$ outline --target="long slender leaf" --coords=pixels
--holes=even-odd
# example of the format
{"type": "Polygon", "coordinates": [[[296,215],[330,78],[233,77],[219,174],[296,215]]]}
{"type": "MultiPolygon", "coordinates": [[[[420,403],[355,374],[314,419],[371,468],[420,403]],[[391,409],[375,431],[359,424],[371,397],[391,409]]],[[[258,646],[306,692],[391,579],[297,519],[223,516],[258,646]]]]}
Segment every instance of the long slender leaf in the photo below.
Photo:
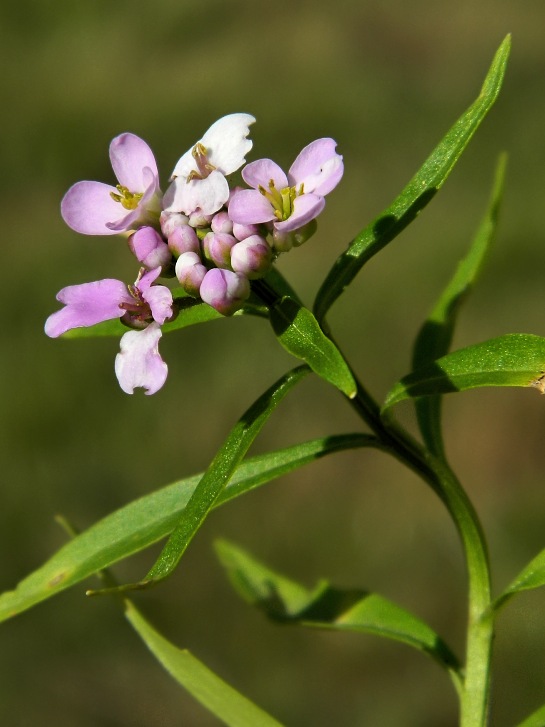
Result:
{"type": "Polygon", "coordinates": [[[180,649],[167,640],[153,628],[131,602],[127,601],[125,613],[128,620],[153,654],[172,677],[209,711],[230,727],[282,727],[279,722],[225,682],[188,651],[180,649]]]}
{"type": "Polygon", "coordinates": [[[545,586],[545,548],[522,570],[503,593],[498,597],[494,603],[494,608],[497,609],[505,603],[513,596],[523,591],[530,590],[545,586]]]}
{"type": "MultiPolygon", "coordinates": [[[[419,333],[416,339],[413,354],[413,369],[417,370],[426,364],[448,353],[451,343],[459,311],[476,281],[488,252],[495,232],[504,185],[506,156],[502,155],[497,163],[492,192],[485,214],[478,228],[469,251],[465,258],[460,262],[454,275],[445,288],[419,333]]],[[[435,455],[442,456],[444,452],[440,426],[441,410],[441,396],[429,396],[415,399],[416,412],[420,430],[427,445],[435,455]]]]}
{"type": "MultiPolygon", "coordinates": [[[[168,535],[172,531],[191,496],[202,477],[202,473],[177,482],[136,500],[111,514],[80,534],[60,549],[45,563],[21,582],[16,589],[0,595],[0,621],[12,617],[78,583],[97,572],[146,548],[168,535]]],[[[377,445],[375,438],[369,435],[355,433],[318,439],[248,459],[240,465],[213,507],[217,507],[268,482],[327,455],[348,449],[377,445]]]]}
{"type": "Polygon", "coordinates": [[[545,385],[545,338],[530,334],[507,334],[496,338],[455,351],[406,376],[397,383],[388,394],[383,408],[384,412],[401,401],[421,396],[437,395],[479,387],[500,386],[532,386],[543,392],[545,385]]]}
{"type": "Polygon", "coordinates": [[[317,295],[314,310],[317,319],[322,322],[329,309],[355,277],[364,264],[402,231],[432,199],[443,184],[478,127],[485,117],[498,96],[503,80],[510,49],[510,36],[507,36],[497,51],[484,82],[478,98],[457,121],[406,187],[387,209],[352,241],[347,250],[339,257],[326,277],[317,295]]]}
{"type": "Polygon", "coordinates": [[[545,705],[544,705],[534,712],[522,722],[517,725],[517,727],[544,727],[545,723],[545,705]]]}
{"type": "Polygon", "coordinates": [[[312,313],[298,302],[286,296],[270,307],[270,318],[273,329],[281,345],[290,353],[306,362],[313,371],[351,398],[356,395],[356,385],[351,372],[341,353],[332,341],[324,334],[312,313]]]}
{"type": "Polygon", "coordinates": [[[264,424],[285,396],[309,371],[308,367],[302,366],[287,373],[254,402],[238,421],[227,437],[196,487],[174,529],[162,550],[156,562],[143,580],[113,589],[107,588],[94,593],[102,593],[114,591],[119,592],[150,587],[167,578],[174,570],[192,539],[209,513],[264,424]]]}
{"type": "Polygon", "coordinates": [[[292,623],[332,630],[365,632],[402,642],[426,653],[448,671],[457,689],[460,689],[460,668],[456,658],[444,641],[424,621],[380,595],[360,590],[339,590],[322,581],[311,591],[272,570],[232,543],[223,540],[216,543],[216,551],[234,587],[247,602],[263,610],[269,618],[285,623],[292,623]]]}

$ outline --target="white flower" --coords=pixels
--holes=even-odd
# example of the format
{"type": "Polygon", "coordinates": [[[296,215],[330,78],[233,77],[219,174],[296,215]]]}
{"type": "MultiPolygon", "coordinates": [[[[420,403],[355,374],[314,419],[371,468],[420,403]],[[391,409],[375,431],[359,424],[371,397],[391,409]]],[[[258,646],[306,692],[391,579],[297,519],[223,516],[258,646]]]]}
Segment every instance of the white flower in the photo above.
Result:
{"type": "Polygon", "coordinates": [[[173,180],[164,197],[164,210],[171,213],[181,213],[190,215],[199,209],[204,215],[210,215],[218,211],[229,199],[229,186],[225,177],[240,168],[245,162],[245,157],[252,147],[252,141],[248,138],[249,126],[256,121],[253,116],[241,113],[224,116],[214,123],[197,143],[180,158],[175,167],[172,176],[173,180]]]}

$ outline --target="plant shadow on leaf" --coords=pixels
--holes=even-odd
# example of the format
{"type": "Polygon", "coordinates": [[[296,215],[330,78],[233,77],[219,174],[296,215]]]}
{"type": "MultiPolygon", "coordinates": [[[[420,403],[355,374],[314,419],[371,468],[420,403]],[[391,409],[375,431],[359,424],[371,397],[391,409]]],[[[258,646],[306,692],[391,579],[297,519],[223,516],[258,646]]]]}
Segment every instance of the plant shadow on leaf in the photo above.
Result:
{"type": "Polygon", "coordinates": [[[298,623],[302,621],[306,622],[331,623],[341,616],[367,596],[372,595],[367,591],[357,589],[345,590],[337,588],[326,583],[319,585],[315,597],[306,605],[295,612],[291,610],[285,600],[272,581],[266,581],[262,584],[267,590],[267,595],[262,596],[255,605],[267,615],[273,621],[283,623],[298,623]]]}
{"type": "Polygon", "coordinates": [[[438,191],[437,187],[432,187],[427,189],[420,195],[415,200],[401,216],[397,217],[392,214],[387,214],[379,218],[374,222],[373,227],[375,238],[369,247],[376,245],[383,246],[393,239],[418,216],[418,215],[431,201],[438,191]]]}

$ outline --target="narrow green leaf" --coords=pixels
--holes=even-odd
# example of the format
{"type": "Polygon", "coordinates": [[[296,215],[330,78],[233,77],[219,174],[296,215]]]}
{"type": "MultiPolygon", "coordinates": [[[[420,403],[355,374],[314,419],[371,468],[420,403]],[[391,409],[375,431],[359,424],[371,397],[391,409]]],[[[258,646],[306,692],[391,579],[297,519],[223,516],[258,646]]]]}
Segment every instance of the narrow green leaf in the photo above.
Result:
{"type": "MultiPolygon", "coordinates": [[[[175,319],[161,326],[164,334],[169,332],[224,317],[205,303],[184,296],[176,297],[178,289],[172,291],[175,297],[179,312],[175,319]]],[[[72,329],[64,334],[62,338],[120,337],[130,329],[117,319],[97,323],[93,326],[72,329]]]]}
{"type": "Polygon", "coordinates": [[[523,591],[530,590],[545,586],[545,550],[543,550],[522,570],[503,593],[498,597],[494,603],[494,608],[497,609],[501,606],[514,595],[523,591]]]}
{"type": "Polygon", "coordinates": [[[318,291],[314,309],[317,318],[321,323],[331,306],[355,277],[364,264],[400,233],[432,199],[443,184],[473,135],[498,96],[504,76],[510,49],[510,36],[507,36],[496,53],[478,98],[457,121],[406,187],[387,209],[352,241],[346,251],[338,258],[318,291]]]}
{"type": "Polygon", "coordinates": [[[233,544],[223,540],[216,543],[216,551],[234,587],[246,601],[264,611],[269,618],[286,623],[292,623],[332,630],[365,632],[402,642],[428,654],[449,672],[458,690],[460,686],[459,664],[445,642],[423,621],[394,603],[379,595],[360,590],[343,590],[332,587],[325,581],[320,582],[313,590],[308,590],[299,584],[273,571],[233,544]]]}
{"type": "Polygon", "coordinates": [[[545,723],[545,705],[543,705],[522,722],[517,725],[517,727],[544,727],[545,723]]]}
{"type": "Polygon", "coordinates": [[[479,387],[502,386],[532,386],[543,392],[545,385],[545,338],[530,334],[507,334],[496,338],[458,350],[440,358],[436,361],[404,377],[392,388],[387,397],[383,408],[383,412],[402,401],[420,396],[436,395],[479,387]]]}
{"type": "Polygon", "coordinates": [[[173,678],[209,711],[230,727],[282,727],[280,723],[225,682],[188,651],[180,649],[167,640],[153,628],[131,602],[126,602],[126,617],[152,653],[173,678]]]}
{"type": "Polygon", "coordinates": [[[285,396],[310,371],[305,365],[287,373],[254,402],[238,421],[217,453],[195,489],[167,542],[163,548],[156,562],[143,580],[113,589],[103,589],[92,593],[121,592],[129,590],[147,588],[156,584],[171,575],[191,541],[224,489],[264,424],[285,396]]]}
{"type": "MultiPolygon", "coordinates": [[[[504,185],[506,156],[502,155],[497,164],[492,191],[486,212],[478,228],[469,251],[465,258],[460,262],[454,275],[449,282],[417,336],[414,348],[412,365],[415,370],[448,353],[451,343],[458,314],[462,304],[475,284],[488,252],[495,232],[504,185]]],[[[428,447],[435,455],[441,456],[444,454],[440,423],[441,396],[429,396],[416,399],[415,404],[419,428],[428,447]]]]}
{"type": "MultiPolygon", "coordinates": [[[[104,518],[61,548],[43,565],[22,581],[15,590],[0,595],[0,621],[12,617],[78,583],[97,572],[146,548],[168,535],[173,529],[202,476],[202,473],[172,484],[132,502],[104,518]]],[[[358,447],[376,446],[376,439],[369,435],[355,433],[318,439],[274,452],[257,456],[247,460],[240,465],[214,505],[216,507],[315,460],[332,453],[358,447]]]]}
{"type": "Polygon", "coordinates": [[[356,384],[349,368],[341,353],[332,341],[324,334],[312,313],[298,302],[286,296],[270,307],[270,318],[272,327],[280,343],[288,352],[306,362],[314,372],[336,387],[350,398],[356,396],[356,384]]]}

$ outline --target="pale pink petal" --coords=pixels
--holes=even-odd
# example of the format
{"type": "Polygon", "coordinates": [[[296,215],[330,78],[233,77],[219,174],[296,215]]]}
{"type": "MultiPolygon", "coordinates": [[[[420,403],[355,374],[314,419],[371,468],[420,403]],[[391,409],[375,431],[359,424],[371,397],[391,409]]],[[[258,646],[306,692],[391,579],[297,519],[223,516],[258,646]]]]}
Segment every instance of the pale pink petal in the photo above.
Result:
{"type": "Polygon", "coordinates": [[[152,284],[160,275],[161,271],[161,267],[159,266],[155,268],[144,273],[142,268],[140,271],[140,274],[138,278],[135,283],[135,285],[142,293],[148,290],[152,284]]]}
{"type": "Polygon", "coordinates": [[[229,185],[223,174],[214,170],[209,176],[203,179],[195,179],[188,182],[184,177],[178,177],[171,184],[164,196],[164,210],[168,212],[181,212],[190,216],[197,209],[201,210],[204,215],[211,215],[218,211],[229,198],[229,185]]]}
{"type": "Polygon", "coordinates": [[[111,228],[112,223],[123,223],[126,218],[133,215],[136,210],[132,213],[127,214],[127,210],[110,196],[110,193],[118,194],[117,189],[104,183],[92,181],[81,181],[72,186],[65,195],[61,203],[61,214],[67,225],[79,233],[91,235],[107,235],[116,234],[117,231],[111,228]]]}
{"type": "Polygon", "coordinates": [[[338,183],[342,177],[344,170],[342,156],[335,152],[336,142],[330,138],[323,138],[315,141],[305,147],[300,153],[290,168],[288,176],[291,186],[298,186],[303,182],[305,193],[315,193],[322,196],[330,192],[338,183]]]}
{"type": "Polygon", "coordinates": [[[147,395],[154,394],[162,387],[166,380],[168,372],[168,367],[161,357],[158,350],[158,342],[162,335],[160,327],[157,323],[152,323],[146,329],[139,331],[130,331],[124,334],[120,342],[120,353],[116,356],[115,365],[115,372],[122,390],[131,395],[136,387],[144,388],[147,395]]]}
{"type": "Polygon", "coordinates": [[[127,187],[132,193],[143,193],[150,185],[150,172],[153,179],[158,179],[158,172],[156,163],[153,153],[147,143],[137,136],[131,133],[124,133],[114,138],[110,145],[110,158],[113,170],[120,184],[127,187]],[[147,167],[148,173],[143,172],[147,167]]]}
{"type": "Polygon", "coordinates": [[[321,196],[313,194],[304,194],[295,198],[293,205],[293,212],[287,220],[275,223],[274,228],[281,232],[287,232],[295,230],[303,226],[313,219],[318,216],[325,206],[325,199],[321,196]]]}
{"type": "Polygon", "coordinates": [[[270,202],[257,190],[241,190],[232,195],[229,203],[228,212],[230,218],[236,223],[247,225],[267,222],[276,219],[274,209],[270,202]]]}
{"type": "Polygon", "coordinates": [[[103,321],[121,317],[125,311],[119,305],[124,302],[134,302],[125,284],[119,280],[111,279],[105,279],[98,281],[65,287],[58,293],[57,298],[65,307],[48,317],[45,326],[45,333],[51,337],[56,337],[73,328],[90,326],[103,321]]]}
{"type": "Polygon", "coordinates": [[[147,291],[142,291],[142,297],[149,304],[153,319],[158,323],[162,324],[172,316],[172,306],[173,300],[171,291],[166,286],[160,285],[151,286],[147,291]]]}
{"type": "Polygon", "coordinates": [[[287,177],[283,170],[273,161],[269,159],[262,159],[250,163],[243,168],[242,172],[242,176],[245,182],[251,187],[256,189],[260,186],[268,190],[270,181],[272,180],[277,190],[281,190],[289,186],[287,177]]]}

